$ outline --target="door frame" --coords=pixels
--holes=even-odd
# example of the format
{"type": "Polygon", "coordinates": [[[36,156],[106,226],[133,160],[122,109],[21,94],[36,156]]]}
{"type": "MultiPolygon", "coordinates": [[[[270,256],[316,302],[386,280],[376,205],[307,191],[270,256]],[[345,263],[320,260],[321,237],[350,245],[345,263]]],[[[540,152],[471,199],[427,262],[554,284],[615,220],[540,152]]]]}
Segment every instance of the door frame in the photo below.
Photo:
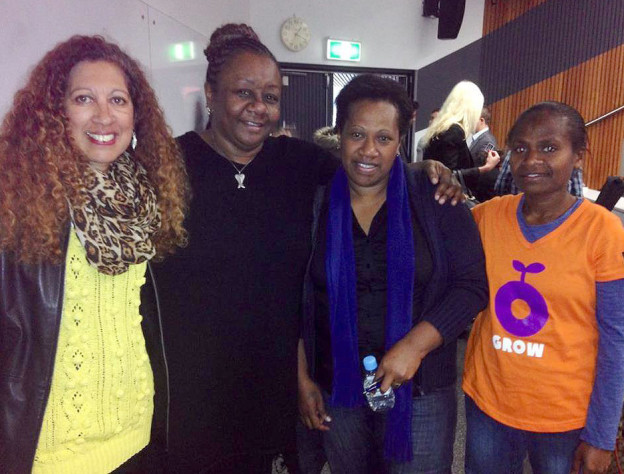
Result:
{"type": "MultiPolygon", "coordinates": [[[[354,66],[349,66],[338,64],[314,64],[300,63],[280,62],[279,65],[282,74],[288,74],[289,72],[298,73],[326,73],[330,74],[337,73],[350,73],[363,74],[367,73],[405,76],[407,79],[407,93],[412,100],[415,100],[416,70],[389,68],[377,68],[354,66]]],[[[405,159],[410,160],[415,158],[412,156],[413,148],[412,144],[415,130],[413,123],[407,133],[405,145],[408,155],[405,159]]],[[[332,119],[329,113],[330,117],[328,122],[332,119]]]]}

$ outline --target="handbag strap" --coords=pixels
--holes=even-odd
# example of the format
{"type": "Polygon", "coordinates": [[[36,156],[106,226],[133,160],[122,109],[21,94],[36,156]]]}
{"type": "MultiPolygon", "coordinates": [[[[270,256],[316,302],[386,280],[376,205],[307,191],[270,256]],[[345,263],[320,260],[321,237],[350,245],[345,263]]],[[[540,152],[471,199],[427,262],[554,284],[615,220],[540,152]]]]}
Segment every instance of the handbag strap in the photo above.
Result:
{"type": "Polygon", "coordinates": [[[462,173],[461,170],[453,170],[453,173],[459,181],[462,188],[463,193],[470,199],[475,199],[475,198],[470,189],[467,187],[462,173]]]}

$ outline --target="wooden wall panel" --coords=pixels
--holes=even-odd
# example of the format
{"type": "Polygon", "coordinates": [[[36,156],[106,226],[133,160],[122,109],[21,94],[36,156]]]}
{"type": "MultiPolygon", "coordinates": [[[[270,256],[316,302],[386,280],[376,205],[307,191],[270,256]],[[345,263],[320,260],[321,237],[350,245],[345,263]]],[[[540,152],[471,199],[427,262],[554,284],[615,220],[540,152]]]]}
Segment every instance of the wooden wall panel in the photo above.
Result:
{"type": "Polygon", "coordinates": [[[483,31],[484,36],[518,17],[531,9],[548,0],[485,0],[483,31]]]}
{"type": "MultiPolygon", "coordinates": [[[[514,121],[520,113],[531,105],[544,100],[557,100],[573,106],[582,114],[586,122],[605,114],[624,104],[624,44],[594,58],[505,98],[491,105],[492,115],[492,128],[500,144],[504,143],[506,135],[514,121]]],[[[590,188],[599,189],[609,175],[618,174],[624,139],[624,110],[588,128],[591,155],[586,159],[584,166],[584,181],[590,188]]]]}

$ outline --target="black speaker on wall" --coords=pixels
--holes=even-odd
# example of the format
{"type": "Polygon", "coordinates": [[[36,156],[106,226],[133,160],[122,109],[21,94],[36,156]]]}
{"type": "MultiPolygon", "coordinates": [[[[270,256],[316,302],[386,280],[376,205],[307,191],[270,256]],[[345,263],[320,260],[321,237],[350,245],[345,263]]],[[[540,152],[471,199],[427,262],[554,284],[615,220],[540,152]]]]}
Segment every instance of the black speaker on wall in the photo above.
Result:
{"type": "Polygon", "coordinates": [[[423,16],[428,17],[438,17],[439,13],[439,0],[423,0],[423,16]]]}
{"type": "Polygon", "coordinates": [[[465,9],[465,0],[439,0],[439,12],[438,39],[453,39],[457,38],[463,20],[465,9]]]}

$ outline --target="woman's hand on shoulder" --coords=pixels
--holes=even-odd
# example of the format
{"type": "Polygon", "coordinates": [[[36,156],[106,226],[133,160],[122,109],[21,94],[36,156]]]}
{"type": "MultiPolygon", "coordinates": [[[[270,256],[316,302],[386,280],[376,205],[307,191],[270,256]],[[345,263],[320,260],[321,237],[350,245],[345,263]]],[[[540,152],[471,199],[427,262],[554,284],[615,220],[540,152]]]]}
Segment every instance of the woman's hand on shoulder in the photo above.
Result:
{"type": "Polygon", "coordinates": [[[583,441],[581,441],[575,452],[572,469],[570,474],[577,474],[581,472],[584,474],[601,474],[606,473],[611,463],[611,459],[612,455],[611,451],[604,450],[593,446],[583,441]]]}
{"type": "Polygon", "coordinates": [[[331,418],[326,412],[322,395],[319,387],[311,378],[299,376],[298,387],[298,400],[300,417],[305,426],[310,429],[317,429],[321,431],[327,431],[331,428],[325,424],[331,422],[331,418]]]}
{"type": "Polygon", "coordinates": [[[426,173],[430,181],[433,185],[437,185],[434,196],[435,200],[441,205],[448,201],[454,206],[458,203],[463,202],[465,198],[460,184],[454,176],[451,170],[439,161],[433,160],[424,160],[424,161],[408,165],[417,169],[423,169],[426,173]]]}

